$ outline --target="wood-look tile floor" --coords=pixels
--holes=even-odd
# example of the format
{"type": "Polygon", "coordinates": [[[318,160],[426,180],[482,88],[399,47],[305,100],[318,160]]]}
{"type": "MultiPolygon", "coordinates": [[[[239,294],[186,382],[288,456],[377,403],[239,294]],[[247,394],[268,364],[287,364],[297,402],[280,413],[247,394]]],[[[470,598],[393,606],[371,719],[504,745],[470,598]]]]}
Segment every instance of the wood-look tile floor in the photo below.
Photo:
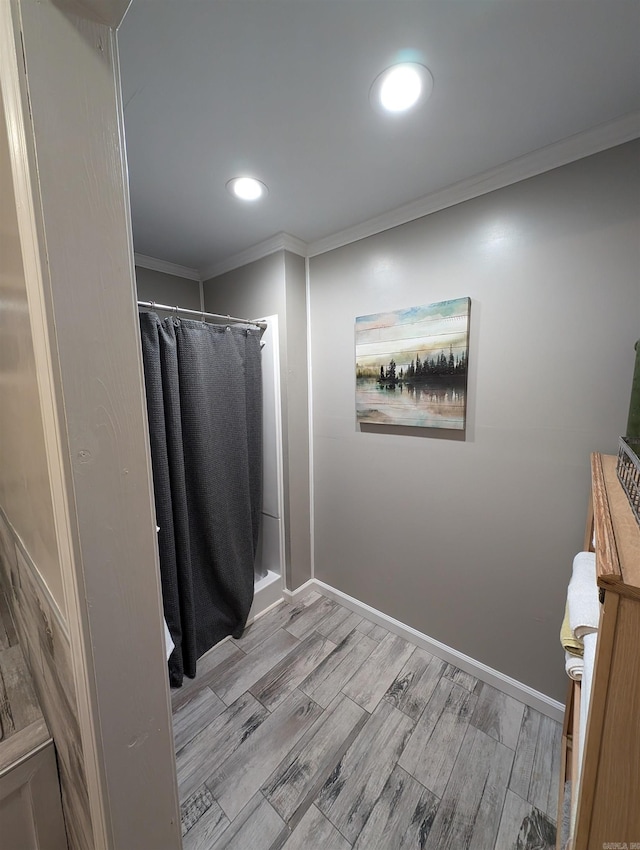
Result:
{"type": "Polygon", "coordinates": [[[199,660],[197,677],[172,693],[184,850],[467,850],[552,850],[555,842],[561,728],[558,723],[315,592],[293,605],[283,603],[254,622],[239,640],[226,640],[199,660]]]}

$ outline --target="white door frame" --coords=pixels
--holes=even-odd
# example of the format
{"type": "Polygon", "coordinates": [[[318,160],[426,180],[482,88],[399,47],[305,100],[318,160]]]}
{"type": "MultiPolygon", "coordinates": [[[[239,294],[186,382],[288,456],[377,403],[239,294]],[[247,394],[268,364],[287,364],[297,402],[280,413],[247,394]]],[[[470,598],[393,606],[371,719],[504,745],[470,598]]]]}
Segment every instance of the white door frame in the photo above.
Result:
{"type": "Polygon", "coordinates": [[[163,632],[151,474],[136,304],[133,254],[117,47],[115,31],[129,0],[13,0],[0,3],[0,73],[10,149],[56,529],[72,655],[72,668],[95,849],[178,850],[181,846],[179,810],[163,632]]]}

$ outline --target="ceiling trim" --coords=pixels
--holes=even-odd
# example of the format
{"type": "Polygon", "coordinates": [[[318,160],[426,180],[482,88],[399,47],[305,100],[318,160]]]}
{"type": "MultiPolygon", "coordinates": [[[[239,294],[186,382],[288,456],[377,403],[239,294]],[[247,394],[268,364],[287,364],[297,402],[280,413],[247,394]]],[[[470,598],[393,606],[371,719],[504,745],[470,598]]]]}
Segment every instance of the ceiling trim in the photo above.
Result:
{"type": "Polygon", "coordinates": [[[182,266],[136,253],[135,261],[138,266],[198,281],[206,281],[285,249],[302,257],[313,257],[505,187],[640,137],[640,111],[636,111],[586,131],[564,139],[512,160],[498,167],[474,176],[354,226],[335,233],[309,244],[290,234],[281,232],[222,261],[199,270],[182,266]]]}
{"type": "Polygon", "coordinates": [[[384,214],[311,243],[307,246],[307,256],[312,257],[360,240],[392,228],[537,175],[607,149],[640,137],[640,111],[636,111],[586,131],[567,138],[510,161],[503,165],[467,179],[384,214]]]}
{"type": "Polygon", "coordinates": [[[202,278],[198,269],[183,266],[135,252],[135,265],[147,269],[156,271],[167,274],[200,282],[202,278]]]}
{"type": "Polygon", "coordinates": [[[303,257],[307,256],[308,244],[293,235],[281,232],[268,239],[238,253],[219,263],[215,263],[201,270],[201,279],[205,281],[268,256],[280,250],[285,250],[303,257]]]}

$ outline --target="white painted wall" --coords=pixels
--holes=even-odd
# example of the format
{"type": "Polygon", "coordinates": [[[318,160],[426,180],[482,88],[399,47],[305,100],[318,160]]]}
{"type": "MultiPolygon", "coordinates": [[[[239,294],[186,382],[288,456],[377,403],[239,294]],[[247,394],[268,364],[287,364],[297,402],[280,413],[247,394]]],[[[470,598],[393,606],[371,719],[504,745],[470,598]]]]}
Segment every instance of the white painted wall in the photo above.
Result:
{"type": "Polygon", "coordinates": [[[640,329],[640,142],[630,143],[311,259],[310,264],[316,577],[425,633],[559,700],[567,687],[558,637],[572,556],[582,545],[589,486],[589,452],[614,452],[626,422],[636,340],[640,329]],[[356,316],[463,296],[472,298],[467,441],[444,440],[425,432],[360,432],[355,420],[354,321],[356,316]]]}

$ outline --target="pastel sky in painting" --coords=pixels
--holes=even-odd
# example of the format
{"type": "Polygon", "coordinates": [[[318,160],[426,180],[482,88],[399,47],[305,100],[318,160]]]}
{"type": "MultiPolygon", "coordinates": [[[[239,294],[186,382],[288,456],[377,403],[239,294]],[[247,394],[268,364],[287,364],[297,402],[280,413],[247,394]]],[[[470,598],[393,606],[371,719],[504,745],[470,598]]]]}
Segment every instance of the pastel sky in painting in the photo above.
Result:
{"type": "Polygon", "coordinates": [[[455,355],[465,350],[467,345],[470,298],[461,298],[428,305],[356,318],[356,356],[359,367],[374,366],[394,355],[397,364],[408,363],[419,353],[421,358],[444,351],[448,353],[451,347],[455,355]]]}

